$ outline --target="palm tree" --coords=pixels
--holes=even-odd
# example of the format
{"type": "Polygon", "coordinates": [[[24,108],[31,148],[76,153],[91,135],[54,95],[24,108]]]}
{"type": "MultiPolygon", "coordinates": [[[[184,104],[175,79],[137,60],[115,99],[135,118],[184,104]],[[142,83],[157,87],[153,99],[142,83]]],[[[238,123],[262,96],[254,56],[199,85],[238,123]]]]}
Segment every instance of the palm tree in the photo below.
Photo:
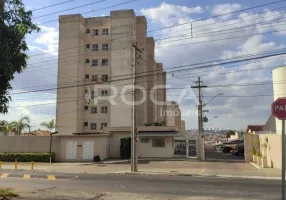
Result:
{"type": "Polygon", "coordinates": [[[8,134],[14,132],[12,131],[16,132],[15,131],[13,128],[9,122],[4,131],[4,135],[7,136],[8,134]]]}
{"type": "Polygon", "coordinates": [[[43,122],[39,125],[46,128],[51,132],[56,126],[54,122],[54,119],[50,120],[52,121],[47,122],[43,122]]]}
{"type": "Polygon", "coordinates": [[[30,124],[30,120],[29,116],[25,116],[21,117],[18,121],[14,121],[10,122],[8,126],[10,131],[14,130],[16,134],[21,134],[24,129],[25,128],[29,128],[29,134],[30,132],[30,127],[29,122],[30,124]]]}

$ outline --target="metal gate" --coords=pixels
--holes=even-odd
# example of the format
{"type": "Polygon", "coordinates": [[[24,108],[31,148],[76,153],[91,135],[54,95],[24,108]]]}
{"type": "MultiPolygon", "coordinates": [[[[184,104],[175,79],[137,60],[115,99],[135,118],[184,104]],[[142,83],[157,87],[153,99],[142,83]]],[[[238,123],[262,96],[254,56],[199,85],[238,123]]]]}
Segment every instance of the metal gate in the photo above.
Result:
{"type": "Polygon", "coordinates": [[[84,141],[83,144],[83,159],[86,160],[93,160],[94,154],[94,141],[84,141]]]}
{"type": "Polygon", "coordinates": [[[76,158],[77,152],[77,142],[75,141],[66,141],[66,159],[73,160],[77,159],[76,158]]]}

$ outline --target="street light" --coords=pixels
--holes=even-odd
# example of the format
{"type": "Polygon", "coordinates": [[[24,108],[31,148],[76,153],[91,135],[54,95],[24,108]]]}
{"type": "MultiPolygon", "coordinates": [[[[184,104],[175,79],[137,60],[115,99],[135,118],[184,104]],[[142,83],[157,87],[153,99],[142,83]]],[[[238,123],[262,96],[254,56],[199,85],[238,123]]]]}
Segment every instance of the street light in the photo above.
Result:
{"type": "Polygon", "coordinates": [[[217,97],[220,96],[225,95],[222,93],[218,93],[220,94],[215,95],[211,100],[204,104],[202,105],[205,106],[208,104],[217,97]]]}
{"type": "Polygon", "coordinates": [[[49,150],[50,158],[50,165],[52,162],[52,135],[59,133],[57,132],[50,132],[50,152],[49,150]]]}

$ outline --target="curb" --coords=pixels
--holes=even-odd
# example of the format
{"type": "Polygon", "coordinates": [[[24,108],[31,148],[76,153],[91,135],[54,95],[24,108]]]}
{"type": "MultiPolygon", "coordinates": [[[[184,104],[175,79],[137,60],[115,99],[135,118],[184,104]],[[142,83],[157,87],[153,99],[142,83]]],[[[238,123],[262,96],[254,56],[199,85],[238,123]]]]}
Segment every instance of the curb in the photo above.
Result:
{"type": "Polygon", "coordinates": [[[138,175],[157,175],[174,176],[183,176],[196,177],[200,177],[217,178],[235,178],[252,179],[259,179],[276,180],[281,180],[281,178],[279,177],[272,177],[254,176],[243,176],[227,175],[209,174],[195,174],[177,173],[173,173],[155,172],[111,172],[105,174],[115,174],[138,175]]]}
{"type": "Polygon", "coordinates": [[[249,163],[258,169],[261,169],[261,167],[260,167],[254,163],[252,162],[249,163]]]}

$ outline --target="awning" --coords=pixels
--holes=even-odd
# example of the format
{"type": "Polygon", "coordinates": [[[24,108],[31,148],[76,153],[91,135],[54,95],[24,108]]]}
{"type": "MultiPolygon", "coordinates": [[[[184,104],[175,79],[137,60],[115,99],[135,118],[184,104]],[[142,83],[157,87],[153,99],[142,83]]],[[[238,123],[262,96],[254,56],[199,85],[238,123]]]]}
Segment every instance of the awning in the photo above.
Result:
{"type": "Polygon", "coordinates": [[[182,135],[178,132],[171,132],[173,131],[167,132],[163,132],[163,131],[161,132],[140,132],[136,135],[139,137],[159,137],[157,136],[161,137],[160,136],[164,137],[168,136],[169,137],[177,137],[182,135]]]}

